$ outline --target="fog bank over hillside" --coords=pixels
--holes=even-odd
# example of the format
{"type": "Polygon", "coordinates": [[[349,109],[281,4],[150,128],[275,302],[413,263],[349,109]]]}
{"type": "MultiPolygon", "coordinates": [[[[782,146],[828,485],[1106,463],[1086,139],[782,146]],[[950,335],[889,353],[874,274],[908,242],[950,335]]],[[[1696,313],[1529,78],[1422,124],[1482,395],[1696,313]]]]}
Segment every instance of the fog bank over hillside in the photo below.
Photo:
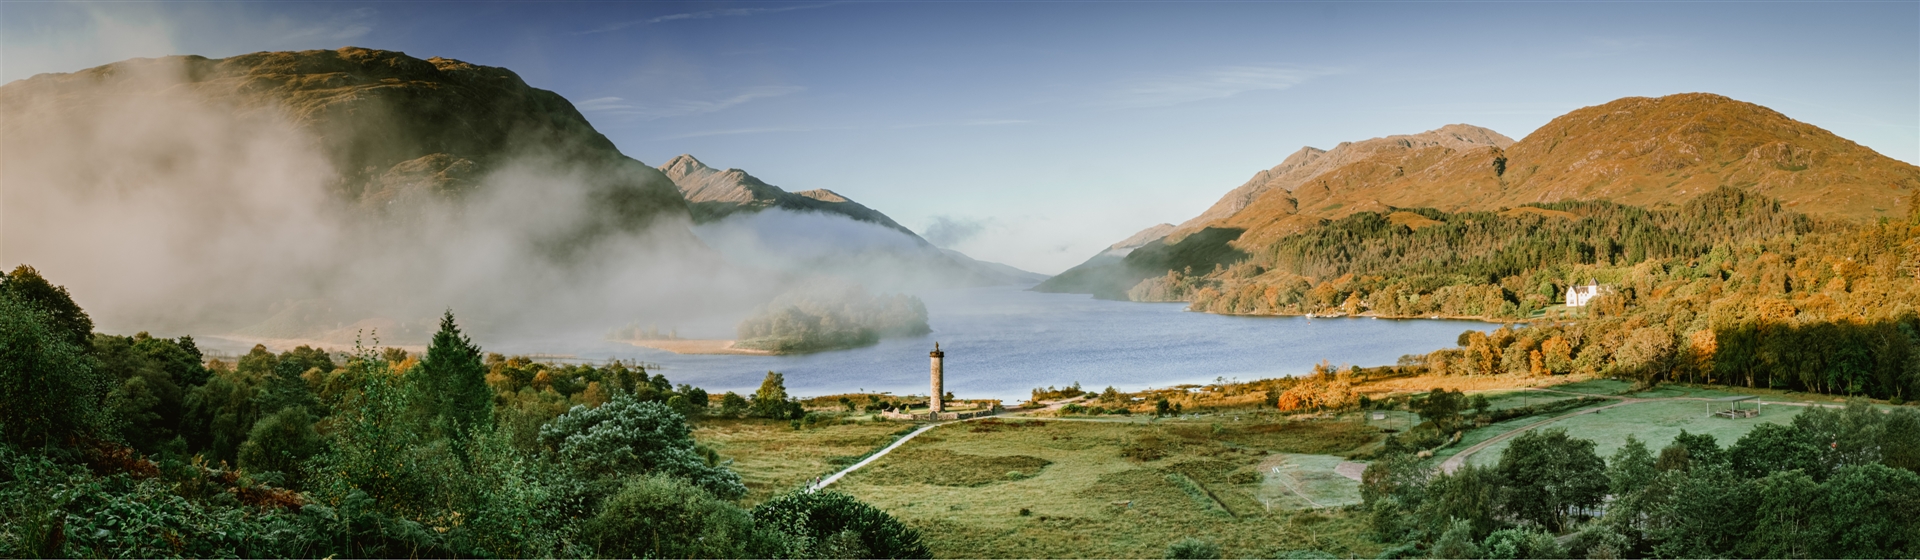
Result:
{"type": "Polygon", "coordinates": [[[762,267],[794,275],[826,275],[860,283],[880,292],[908,291],[987,285],[1018,285],[1038,282],[1043,276],[992,263],[977,261],[957,252],[941,250],[884,225],[850,219],[836,214],[772,208],[751,213],[738,213],[692,227],[695,234],[734,264],[762,267]]]}
{"type": "MultiPolygon", "coordinates": [[[[716,314],[738,318],[772,296],[779,279],[730,267],[692,235],[684,205],[660,202],[672,185],[645,164],[591,148],[598,135],[574,145],[550,140],[556,135],[581,134],[563,126],[505,131],[501,144],[449,149],[437,130],[409,130],[383,116],[424,114],[397,102],[419,103],[418,93],[385,95],[391,83],[363,76],[389,69],[362,62],[391,52],[291,52],[290,68],[182,57],[132,61],[72,74],[35,77],[0,89],[0,265],[31,264],[56,283],[67,285],[103,332],[239,333],[263,338],[350,337],[355,327],[382,327],[382,342],[408,342],[432,332],[405,332],[450,307],[477,332],[497,335],[565,326],[595,333],[638,319],[666,325],[716,314]],[[308,57],[342,67],[307,72],[308,57]],[[342,162],[379,162],[359,169],[342,169],[342,162]],[[394,145],[412,134],[417,145],[394,145]]],[[[438,59],[409,80],[491,80],[473,88],[499,87],[504,73],[461,75],[476,68],[438,59]]],[[[553,101],[535,99],[551,121],[580,118],[570,107],[546,109],[553,101]]],[[[458,112],[474,99],[441,99],[436,109],[458,112]]],[[[376,63],[422,63],[400,55],[376,63]]]]}

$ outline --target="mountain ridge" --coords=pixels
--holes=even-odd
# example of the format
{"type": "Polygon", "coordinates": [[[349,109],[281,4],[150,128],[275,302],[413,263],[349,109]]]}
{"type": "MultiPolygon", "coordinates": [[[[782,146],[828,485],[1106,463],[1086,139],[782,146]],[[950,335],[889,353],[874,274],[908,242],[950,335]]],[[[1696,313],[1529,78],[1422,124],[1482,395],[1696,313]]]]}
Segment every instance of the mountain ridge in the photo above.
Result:
{"type": "MultiPolygon", "coordinates": [[[[1156,242],[1175,254],[1218,254],[1219,250],[1199,247],[1171,250],[1199,231],[1216,231],[1206,243],[1226,243],[1239,252],[1259,252],[1280,239],[1359,212],[1393,214],[1402,209],[1433,208],[1444,211],[1501,210],[1526,204],[1595,199],[1659,209],[1727,185],[1779,200],[1787,208],[1814,215],[1860,221],[1899,216],[1920,185],[1920,168],[1885,156],[1819,128],[1764,107],[1713,94],[1691,93],[1652,98],[1629,97],[1575,110],[1554,119],[1518,142],[1471,125],[1452,125],[1424,133],[1341,144],[1328,151],[1305,147],[1234,189],[1213,206],[1156,242]],[[1395,141],[1423,135],[1442,136],[1430,142],[1395,141]]],[[[1114,262],[1103,254],[1035,289],[1079,292],[1098,284],[1101,297],[1122,297],[1118,285],[1169,272],[1163,267],[1114,262]],[[1099,282],[1086,282],[1097,271],[1110,277],[1099,282]],[[1064,285],[1071,277],[1079,287],[1064,285]]]]}
{"type": "MultiPolygon", "coordinates": [[[[892,262],[894,267],[915,270],[908,285],[994,285],[1040,283],[1048,277],[998,263],[977,260],[958,251],[937,247],[884,214],[827,188],[790,192],[737,168],[715,169],[689,154],[681,154],[659,167],[688,201],[698,231],[721,226],[732,220],[751,220],[770,210],[845,219],[886,228],[906,242],[909,248],[869,239],[870,245],[849,249],[848,254],[830,255],[809,250],[819,246],[807,242],[806,232],[783,229],[779,234],[759,235],[745,244],[732,237],[714,246],[729,249],[737,255],[758,254],[775,257],[755,259],[785,262],[799,266],[844,272],[855,270],[873,271],[874,262],[892,262]],[[793,255],[812,254],[814,258],[794,259],[793,255]]],[[[745,225],[745,231],[757,231],[753,226],[745,225]]]]}
{"type": "Polygon", "coordinates": [[[688,202],[695,219],[703,222],[716,220],[739,211],[758,211],[770,208],[838,214],[855,220],[881,225],[910,236],[919,244],[930,245],[915,232],[899,224],[884,214],[827,189],[816,189],[798,192],[790,192],[770,184],[738,168],[717,169],[706,165],[690,154],[681,154],[657,168],[677,187],[688,202]]]}
{"type": "Polygon", "coordinates": [[[563,164],[591,168],[610,195],[628,202],[608,207],[630,220],[661,211],[674,214],[686,211],[669,181],[650,167],[624,155],[567,100],[553,92],[532,87],[511,70],[438,57],[421,60],[398,51],[345,47],[339,49],[251,53],[216,59],[193,55],[132,59],[67,73],[43,74],[0,86],[0,108],[27,119],[7,125],[16,130],[59,123],[62,109],[102,105],[104,95],[163,97],[175,86],[201,102],[229,108],[246,116],[279,117],[312,135],[339,177],[336,192],[371,209],[416,197],[459,195],[476,187],[475,181],[514,154],[532,152],[561,157],[563,164]],[[490,115],[485,119],[468,118],[473,113],[490,115]]]}

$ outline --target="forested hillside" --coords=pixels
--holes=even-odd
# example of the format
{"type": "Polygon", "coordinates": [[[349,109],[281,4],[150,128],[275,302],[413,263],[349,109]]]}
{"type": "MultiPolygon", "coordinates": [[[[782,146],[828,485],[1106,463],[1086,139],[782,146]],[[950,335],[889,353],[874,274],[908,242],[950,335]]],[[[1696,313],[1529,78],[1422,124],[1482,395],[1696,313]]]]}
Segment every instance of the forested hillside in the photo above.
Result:
{"type": "Polygon", "coordinates": [[[1671,210],[1649,210],[1606,203],[1559,203],[1528,206],[1506,212],[1447,213],[1426,209],[1389,214],[1361,213],[1277,242],[1271,250],[1207,275],[1170,273],[1134,288],[1134,299],[1189,300],[1193,310],[1243,314],[1308,313],[1395,317],[1466,316],[1531,323],[1490,336],[1464,334],[1461,348],[1436,352],[1427,359],[1430,369],[1454,374],[1577,373],[1627,376],[1652,382],[1673,379],[1912,399],[1920,389],[1920,202],[1910,208],[1908,218],[1867,224],[1817,219],[1783,210],[1776,201],[1722,188],[1671,210]],[[1595,278],[1608,292],[1585,308],[1570,309],[1558,305],[1567,286],[1595,278]]]}
{"type": "MultiPolygon", "coordinates": [[[[1216,255],[1233,249],[1253,258],[1291,248],[1280,245],[1302,233],[1325,241],[1321,250],[1339,251],[1342,233],[1325,230],[1376,227],[1344,222],[1347,217],[1372,213],[1417,230],[1429,224],[1428,208],[1450,213],[1527,212],[1546,217],[1568,215],[1525,208],[1581,201],[1605,201],[1652,211],[1673,210],[1691,200],[1727,187],[1778,201],[1782,208],[1818,219],[1860,222],[1901,218],[1909,201],[1920,194],[1920,167],[1889,158],[1832,133],[1760,106],[1710,94],[1682,94],[1653,98],[1625,98],[1563,114],[1515,143],[1488,131],[1459,124],[1415,135],[1384,137],[1342,145],[1321,155],[1306,149],[1228,193],[1215,206],[1158,242],[1164,255],[1216,255]],[[1232,232],[1228,235],[1196,236],[1200,231],[1232,232]]],[[[1099,297],[1159,300],[1187,298],[1138,282],[1167,274],[1209,274],[1214,263],[1204,259],[1155,260],[1149,253],[1115,262],[1090,262],[1040,286],[1041,290],[1091,293],[1099,297]]],[[[1626,238],[1634,231],[1595,231],[1615,237],[1612,242],[1658,251],[1658,241],[1626,238]]],[[[1606,252],[1603,238],[1580,241],[1606,252]]],[[[1687,210],[1683,216],[1717,217],[1687,210]]],[[[1555,252],[1564,248],[1538,247],[1538,251],[1555,252]]]]}

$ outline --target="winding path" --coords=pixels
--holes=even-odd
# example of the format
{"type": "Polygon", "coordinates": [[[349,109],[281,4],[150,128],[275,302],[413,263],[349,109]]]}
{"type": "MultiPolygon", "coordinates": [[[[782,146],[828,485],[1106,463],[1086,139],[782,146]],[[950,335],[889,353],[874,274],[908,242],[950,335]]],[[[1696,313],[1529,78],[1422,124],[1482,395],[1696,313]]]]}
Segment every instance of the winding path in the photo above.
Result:
{"type": "Polygon", "coordinates": [[[846,475],[875,461],[919,435],[939,426],[958,421],[928,424],[896,440],[892,443],[862,460],[850,466],[823,479],[819,482],[808,487],[808,491],[817,491],[837,481],[846,475]]]}
{"type": "Polygon", "coordinates": [[[995,418],[1008,415],[1017,412],[1026,412],[1017,409],[999,414],[929,424],[921,427],[896,440],[887,446],[856,463],[844,469],[822,479],[817,483],[807,487],[807,491],[816,491],[823,489],[847,475],[877,460],[921,434],[940,426],[989,418],[995,418]]]}

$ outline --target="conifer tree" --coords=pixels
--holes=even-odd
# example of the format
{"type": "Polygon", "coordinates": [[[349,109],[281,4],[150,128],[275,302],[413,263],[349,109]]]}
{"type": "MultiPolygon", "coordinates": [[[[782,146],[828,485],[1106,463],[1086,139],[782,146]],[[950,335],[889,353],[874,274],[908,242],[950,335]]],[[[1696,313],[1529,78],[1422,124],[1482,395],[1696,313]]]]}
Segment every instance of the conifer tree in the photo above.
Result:
{"type": "Polygon", "coordinates": [[[443,316],[440,326],[420,366],[427,401],[436,427],[448,436],[464,437],[476,429],[490,425],[493,395],[485,380],[486,371],[482,362],[482,352],[458,328],[449,309],[443,316]]]}

